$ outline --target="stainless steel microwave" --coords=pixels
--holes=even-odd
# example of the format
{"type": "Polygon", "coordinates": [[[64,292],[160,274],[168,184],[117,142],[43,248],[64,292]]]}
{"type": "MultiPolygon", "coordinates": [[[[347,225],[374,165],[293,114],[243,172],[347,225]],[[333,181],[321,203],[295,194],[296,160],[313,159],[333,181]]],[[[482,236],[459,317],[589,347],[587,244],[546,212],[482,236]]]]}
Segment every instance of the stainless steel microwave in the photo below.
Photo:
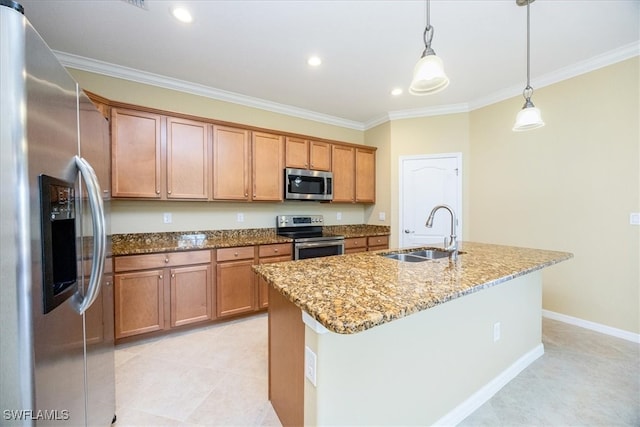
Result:
{"type": "Polygon", "coordinates": [[[284,180],[285,186],[284,193],[285,199],[292,200],[312,200],[329,201],[333,199],[333,172],[300,169],[286,168],[284,171],[284,180]]]}

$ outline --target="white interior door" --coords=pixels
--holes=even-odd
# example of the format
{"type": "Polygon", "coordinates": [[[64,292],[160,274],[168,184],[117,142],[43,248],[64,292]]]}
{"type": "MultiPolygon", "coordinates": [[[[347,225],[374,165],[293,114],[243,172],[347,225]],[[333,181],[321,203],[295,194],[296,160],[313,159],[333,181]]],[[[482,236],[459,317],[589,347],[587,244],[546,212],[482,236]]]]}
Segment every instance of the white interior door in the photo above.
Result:
{"type": "Polygon", "coordinates": [[[417,156],[404,156],[400,158],[400,230],[399,234],[400,247],[431,245],[442,246],[445,238],[451,235],[451,217],[447,210],[441,209],[436,214],[432,228],[427,228],[425,224],[430,212],[435,206],[443,204],[449,205],[456,214],[457,222],[455,229],[458,241],[461,241],[462,187],[461,153],[417,156]]]}

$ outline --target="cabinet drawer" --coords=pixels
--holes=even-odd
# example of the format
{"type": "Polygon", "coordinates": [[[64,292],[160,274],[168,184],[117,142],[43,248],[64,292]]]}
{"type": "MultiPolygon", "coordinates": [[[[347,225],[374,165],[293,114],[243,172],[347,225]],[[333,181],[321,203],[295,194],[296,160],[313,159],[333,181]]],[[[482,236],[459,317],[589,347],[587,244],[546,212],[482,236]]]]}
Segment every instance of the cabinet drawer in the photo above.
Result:
{"type": "Polygon", "coordinates": [[[389,240],[389,236],[372,236],[368,237],[368,245],[369,247],[376,246],[388,246],[389,240]]]}
{"type": "Polygon", "coordinates": [[[236,247],[220,249],[217,250],[216,260],[219,262],[228,261],[248,259],[254,258],[254,246],[246,246],[244,247],[236,247]]]}
{"type": "Polygon", "coordinates": [[[261,245],[259,248],[259,258],[267,257],[287,255],[291,255],[292,249],[292,243],[282,243],[284,244],[279,244],[261,245]]]}
{"type": "Polygon", "coordinates": [[[367,244],[367,238],[365,237],[360,237],[356,238],[351,238],[345,239],[345,251],[346,249],[359,248],[366,248],[367,244]]]}
{"type": "Polygon", "coordinates": [[[150,269],[155,268],[162,268],[166,266],[191,265],[196,264],[211,263],[211,250],[202,250],[200,251],[171,252],[163,253],[125,256],[115,258],[115,271],[119,272],[150,269]]]}

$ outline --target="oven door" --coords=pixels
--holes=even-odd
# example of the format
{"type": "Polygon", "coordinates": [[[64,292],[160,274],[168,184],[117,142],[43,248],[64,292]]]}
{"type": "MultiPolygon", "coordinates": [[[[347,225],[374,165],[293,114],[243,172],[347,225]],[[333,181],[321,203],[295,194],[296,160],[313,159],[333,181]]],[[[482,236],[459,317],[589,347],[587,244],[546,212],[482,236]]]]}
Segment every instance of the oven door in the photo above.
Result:
{"type": "Polygon", "coordinates": [[[344,254],[344,240],[324,240],[326,241],[306,242],[302,242],[294,243],[294,258],[295,260],[344,254]]]}

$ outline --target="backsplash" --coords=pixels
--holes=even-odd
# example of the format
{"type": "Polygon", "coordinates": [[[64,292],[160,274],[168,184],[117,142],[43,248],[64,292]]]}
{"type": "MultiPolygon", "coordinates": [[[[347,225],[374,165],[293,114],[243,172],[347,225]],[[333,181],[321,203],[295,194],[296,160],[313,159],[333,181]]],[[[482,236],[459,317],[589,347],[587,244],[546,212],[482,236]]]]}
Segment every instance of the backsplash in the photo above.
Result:
{"type": "Polygon", "coordinates": [[[278,203],[269,203],[197,202],[113,200],[111,204],[111,234],[135,233],[177,232],[187,230],[207,230],[269,228],[275,227],[275,216],[287,214],[320,214],[324,216],[325,225],[365,224],[365,206],[354,204],[336,204],[302,201],[293,201],[278,203]],[[171,223],[164,223],[165,212],[171,214],[171,223]],[[238,221],[240,215],[243,222],[238,221]]]}

